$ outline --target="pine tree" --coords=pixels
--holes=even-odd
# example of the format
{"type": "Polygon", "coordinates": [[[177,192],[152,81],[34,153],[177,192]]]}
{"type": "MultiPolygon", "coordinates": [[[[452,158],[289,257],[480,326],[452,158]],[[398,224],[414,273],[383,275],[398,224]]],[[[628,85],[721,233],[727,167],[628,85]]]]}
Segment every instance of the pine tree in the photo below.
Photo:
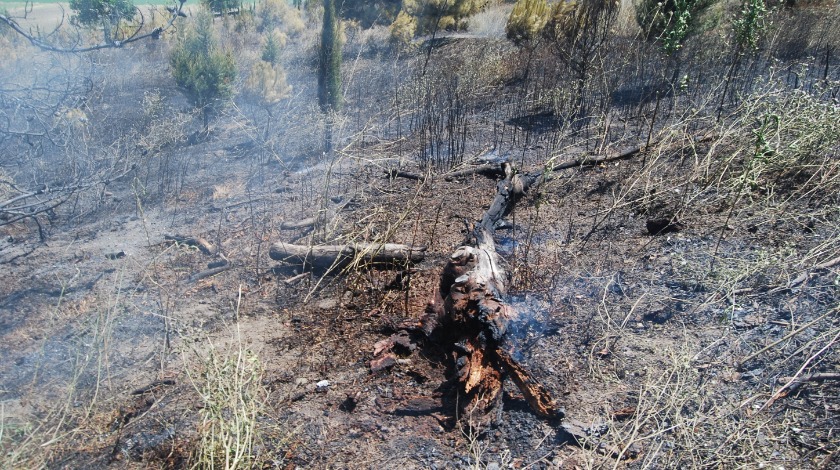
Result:
{"type": "Polygon", "coordinates": [[[208,127],[209,117],[212,112],[222,106],[233,95],[233,82],[236,76],[236,67],[232,54],[221,50],[213,30],[212,17],[209,13],[201,13],[196,18],[196,22],[179,41],[171,53],[170,60],[173,75],[177,84],[186,94],[192,103],[203,112],[205,132],[208,127]]]}

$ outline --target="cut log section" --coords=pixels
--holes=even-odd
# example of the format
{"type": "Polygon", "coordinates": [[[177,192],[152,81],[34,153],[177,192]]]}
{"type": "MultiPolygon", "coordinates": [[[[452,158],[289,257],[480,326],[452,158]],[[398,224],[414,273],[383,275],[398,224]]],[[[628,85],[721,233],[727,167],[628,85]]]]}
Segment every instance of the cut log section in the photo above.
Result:
{"type": "Polygon", "coordinates": [[[423,260],[427,248],[423,246],[413,246],[389,243],[354,243],[342,245],[330,245],[312,246],[296,245],[280,241],[273,244],[270,249],[269,254],[273,260],[289,262],[319,268],[343,268],[355,262],[365,265],[381,265],[415,263],[423,260]]]}

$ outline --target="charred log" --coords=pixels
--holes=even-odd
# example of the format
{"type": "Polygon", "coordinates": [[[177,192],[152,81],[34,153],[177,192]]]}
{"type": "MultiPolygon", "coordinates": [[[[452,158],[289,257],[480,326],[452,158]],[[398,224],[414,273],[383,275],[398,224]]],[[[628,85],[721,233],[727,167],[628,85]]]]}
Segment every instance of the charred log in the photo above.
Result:
{"type": "Polygon", "coordinates": [[[516,321],[517,313],[505,300],[510,276],[504,261],[497,253],[494,237],[497,224],[513,210],[515,204],[531,188],[545,180],[543,173],[531,175],[517,174],[508,163],[500,166],[505,178],[497,184],[496,195],[490,207],[468,236],[467,243],[455,250],[441,274],[440,283],[427,306],[421,329],[429,335],[435,334],[439,326],[444,325],[454,343],[454,354],[460,393],[464,396],[459,401],[461,419],[468,419],[472,423],[492,420],[499,413],[504,380],[511,377],[537,415],[546,418],[562,417],[562,413],[547,390],[520,364],[507,351],[506,336],[511,322],[516,321]]]}
{"type": "Polygon", "coordinates": [[[342,268],[357,262],[363,265],[381,265],[415,263],[423,260],[427,247],[388,243],[353,243],[342,245],[330,245],[312,246],[296,245],[280,241],[273,244],[270,249],[269,254],[273,260],[282,261],[320,268],[342,268]]]}

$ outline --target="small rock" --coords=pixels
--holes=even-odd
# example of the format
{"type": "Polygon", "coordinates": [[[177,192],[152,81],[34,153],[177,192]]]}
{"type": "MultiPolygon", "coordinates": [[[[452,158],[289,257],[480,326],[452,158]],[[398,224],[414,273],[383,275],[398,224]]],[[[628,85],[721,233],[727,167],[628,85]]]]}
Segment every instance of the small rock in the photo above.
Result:
{"type": "Polygon", "coordinates": [[[304,386],[309,383],[308,379],[301,377],[302,378],[297,378],[295,381],[295,385],[300,386],[304,386]]]}
{"type": "Polygon", "coordinates": [[[317,308],[324,310],[329,310],[334,308],[338,305],[338,301],[335,299],[325,299],[317,303],[317,308]]]}
{"type": "Polygon", "coordinates": [[[370,369],[372,373],[377,373],[390,368],[394,366],[397,362],[395,355],[391,353],[387,353],[379,358],[371,360],[370,365],[370,369]]]}
{"type": "Polygon", "coordinates": [[[326,380],[322,380],[316,383],[316,391],[318,392],[325,393],[331,385],[330,381],[326,380]]]}

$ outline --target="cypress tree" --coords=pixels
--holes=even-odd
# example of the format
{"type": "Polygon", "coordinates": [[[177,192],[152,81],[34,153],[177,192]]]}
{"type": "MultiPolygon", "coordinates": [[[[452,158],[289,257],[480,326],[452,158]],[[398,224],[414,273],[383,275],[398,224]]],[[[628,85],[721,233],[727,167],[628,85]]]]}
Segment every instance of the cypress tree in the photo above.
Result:
{"type": "Polygon", "coordinates": [[[319,59],[318,80],[318,94],[320,107],[324,112],[339,111],[341,107],[341,78],[340,74],[341,62],[341,41],[338,29],[338,19],[335,6],[335,0],[324,0],[324,12],[319,59]]]}

